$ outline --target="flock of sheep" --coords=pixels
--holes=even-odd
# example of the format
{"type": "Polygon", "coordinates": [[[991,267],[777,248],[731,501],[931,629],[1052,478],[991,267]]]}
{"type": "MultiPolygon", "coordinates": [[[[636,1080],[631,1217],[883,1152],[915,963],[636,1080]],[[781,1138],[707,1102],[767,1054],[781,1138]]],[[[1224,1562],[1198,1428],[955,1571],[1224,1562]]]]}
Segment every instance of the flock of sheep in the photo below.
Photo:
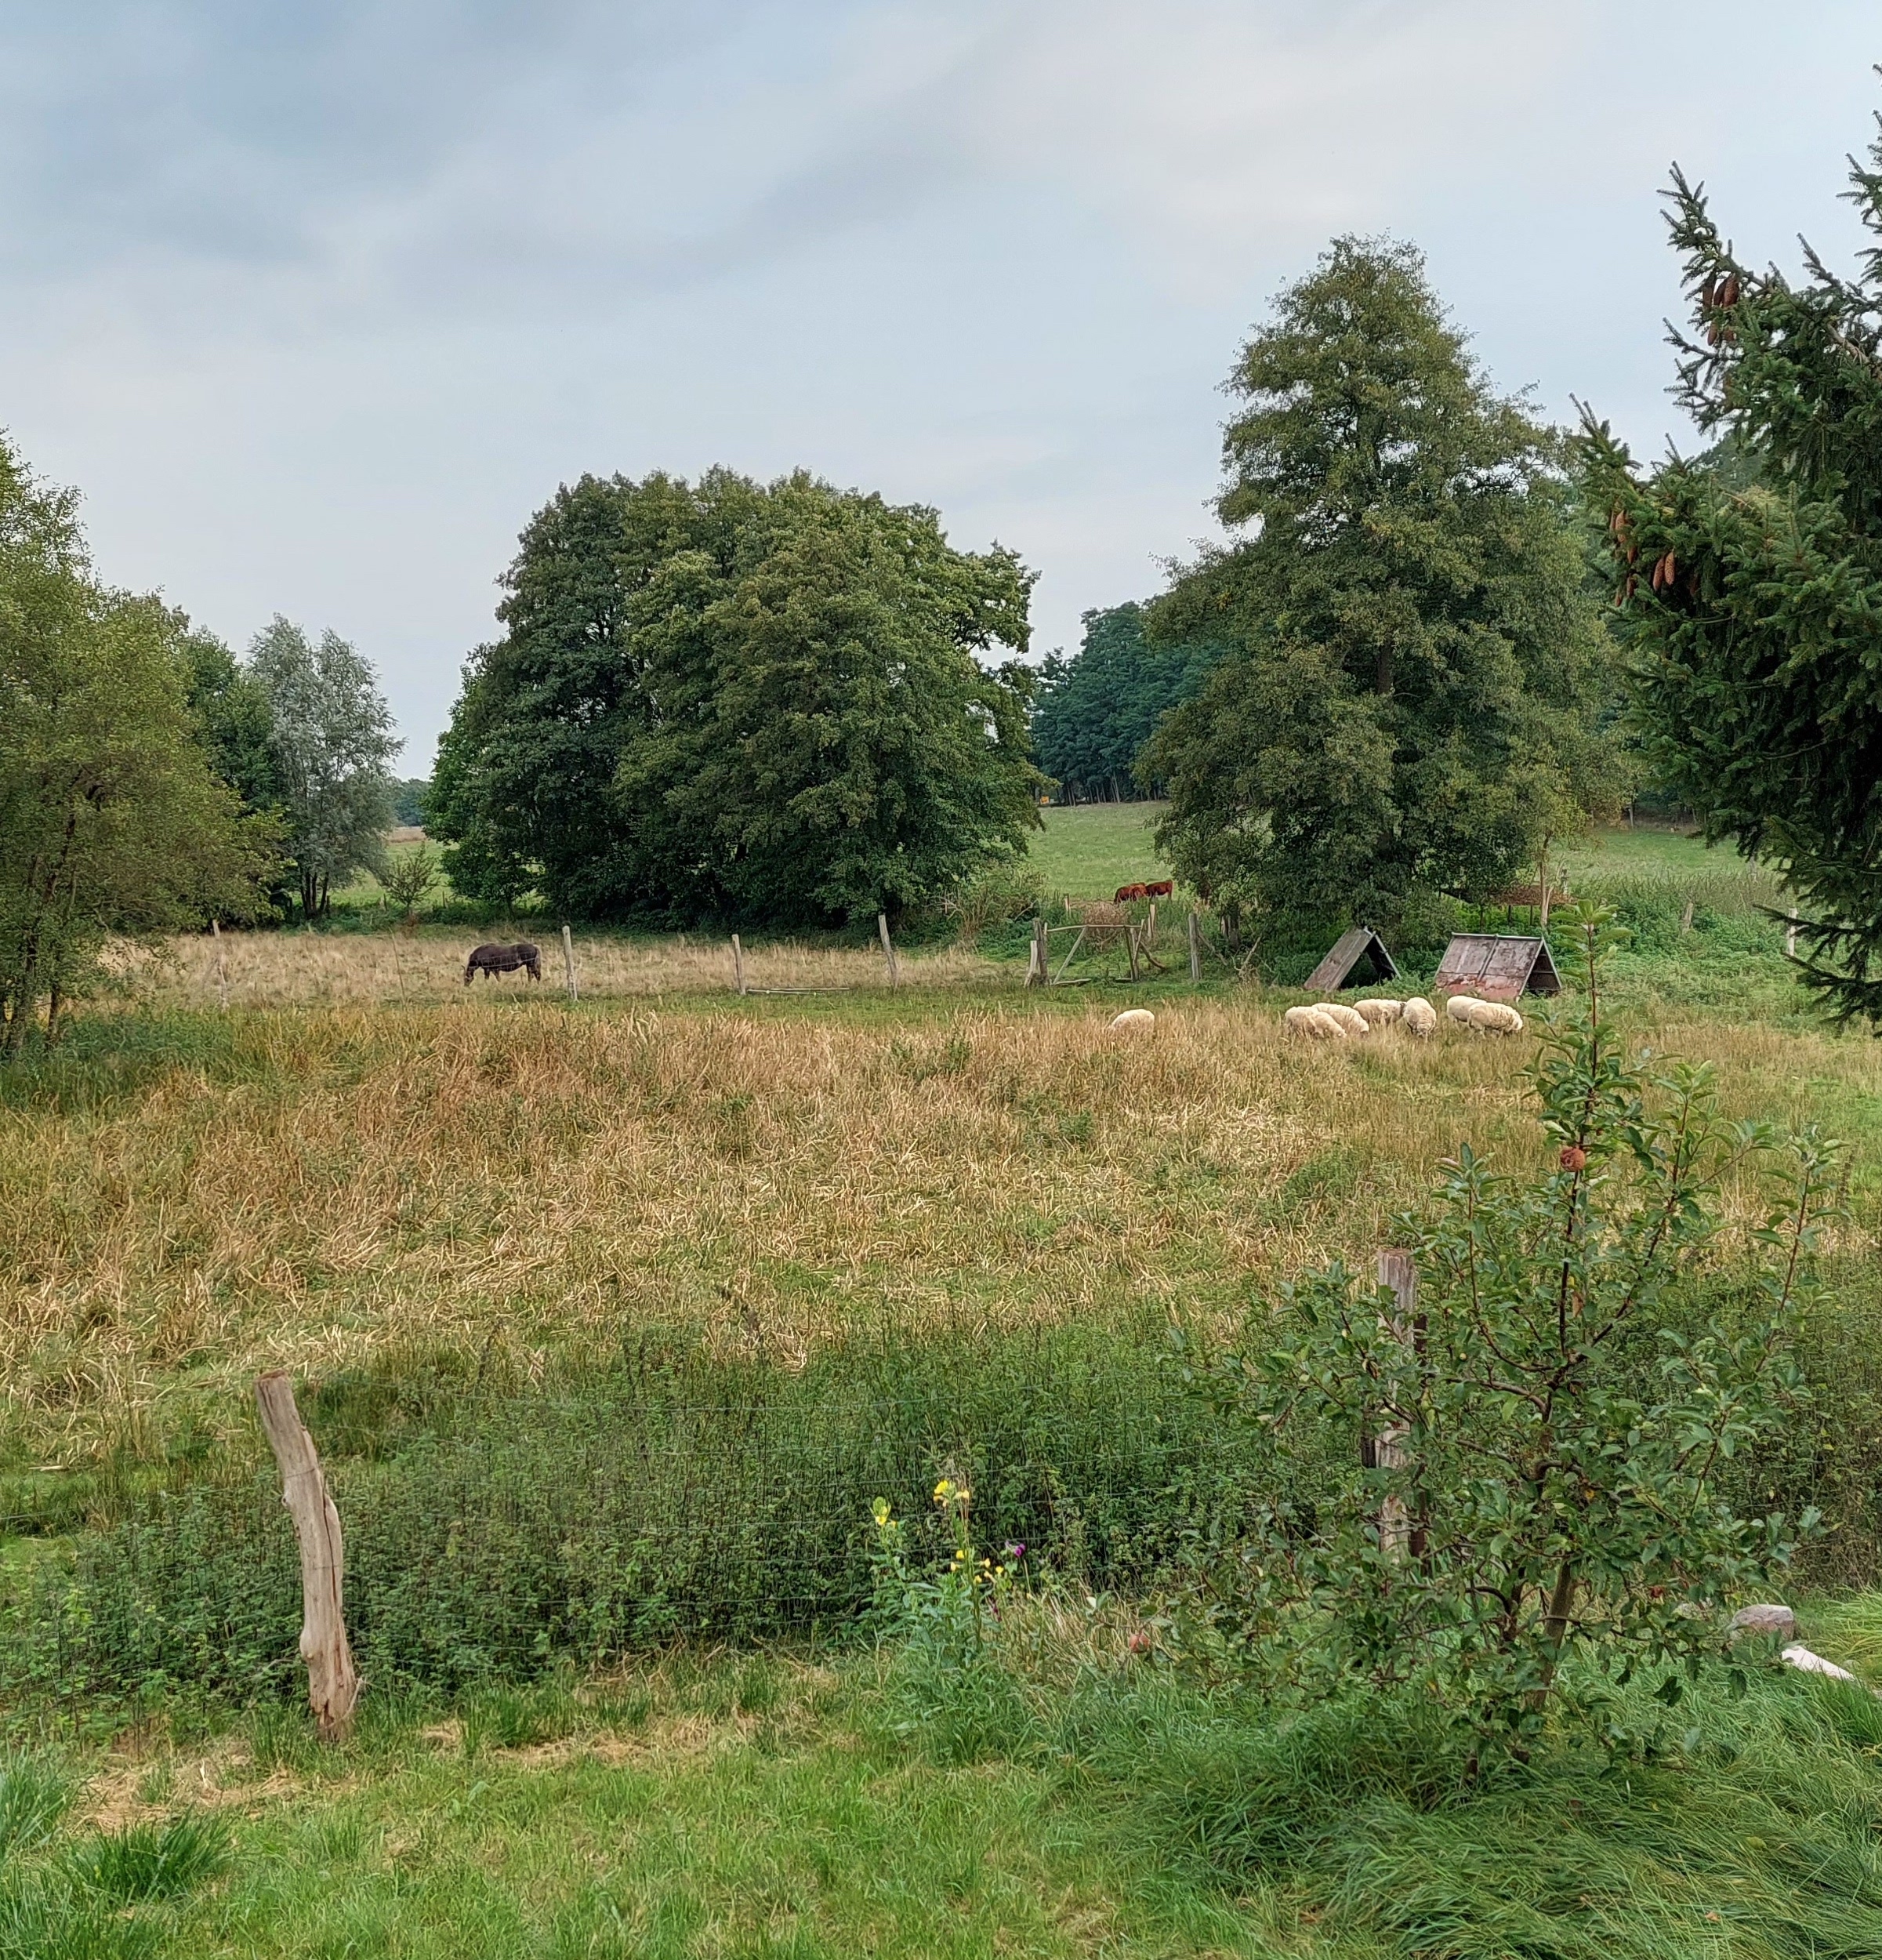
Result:
{"type": "MultiPolygon", "coordinates": [[[[1282,1018],[1288,1032],[1316,1040],[1361,1038],[1377,1029],[1398,1025],[1419,1039],[1430,1039],[1438,1025],[1438,1013],[1428,1000],[1416,996],[1403,1001],[1387,998],[1363,999],[1350,1006],[1336,1002],[1290,1007],[1282,1018]]],[[[1451,1020],[1478,1033],[1501,1036],[1520,1033],[1525,1025],[1521,1014],[1510,1005],[1460,994],[1450,997],[1445,1011],[1451,1020]]]]}
{"type": "MultiPolygon", "coordinates": [[[[1344,1040],[1362,1037],[1377,1029],[1397,1025],[1420,1040],[1431,1038],[1438,1024],[1438,1014],[1429,1000],[1415,997],[1402,1001],[1384,998],[1364,999],[1352,1005],[1330,1003],[1291,1007],[1282,1016],[1288,1032],[1315,1040],[1344,1040]]],[[[1475,1032],[1499,1036],[1521,1033],[1525,1025],[1521,1016],[1512,1006],[1460,994],[1450,997],[1445,1011],[1451,1020],[1475,1032]]],[[[1154,1029],[1156,1017],[1151,1011],[1140,1008],[1121,1011],[1110,1023],[1111,1033],[1127,1035],[1149,1034],[1154,1029]]]]}

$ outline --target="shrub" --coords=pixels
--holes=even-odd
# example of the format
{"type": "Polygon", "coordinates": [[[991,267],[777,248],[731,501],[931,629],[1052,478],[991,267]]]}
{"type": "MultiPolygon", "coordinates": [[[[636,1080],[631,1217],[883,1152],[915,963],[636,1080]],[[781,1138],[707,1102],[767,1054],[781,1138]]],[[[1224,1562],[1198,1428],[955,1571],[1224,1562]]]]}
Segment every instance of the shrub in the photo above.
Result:
{"type": "MultiPolygon", "coordinates": [[[[924,1561],[948,1542],[928,1495],[941,1475],[970,1483],[990,1541],[1024,1541],[1031,1558],[1110,1588],[1148,1585],[1173,1559],[1186,1519],[1252,1472],[1173,1372],[1159,1365],[1166,1327],[1149,1316],[1120,1330],[1071,1327],[852,1340],[795,1371],[772,1363],[716,1362],[687,1339],[651,1340],[599,1375],[510,1395],[415,1396],[388,1455],[330,1461],[330,1479],[347,1534],[347,1613],[363,1673],[382,1685],[401,1679],[444,1686],[541,1675],[562,1658],[592,1663],[676,1638],[752,1639],[853,1626],[873,1596],[868,1506],[882,1496],[908,1519],[911,1556],[924,1561]]],[[[257,1467],[250,1477],[195,1483],[140,1503],[118,1526],[82,1540],[70,1563],[42,1562],[6,1602],[0,1624],[0,1689],[125,1696],[184,1681],[243,1700],[296,1693],[299,1588],[294,1539],[271,1474],[257,1467]]],[[[357,1380],[335,1403],[333,1434],[345,1438],[374,1399],[357,1380]]],[[[323,1448],[323,1397],[303,1400],[323,1448]]]]}
{"type": "MultiPolygon", "coordinates": [[[[1278,1454],[1301,1432],[1350,1439],[1346,1466],[1307,1510],[1276,1500],[1272,1468],[1249,1490],[1248,1534],[1235,1548],[1233,1611],[1203,1614],[1194,1635],[1209,1651],[1275,1671],[1289,1685],[1419,1684],[1462,1726],[1473,1753],[1486,1743],[1522,1752],[1564,1704],[1593,1715],[1605,1703],[1590,1682],[1667,1665],[1688,1671],[1728,1644],[1725,1602],[1789,1562],[1794,1529],[1779,1515],[1742,1516],[1732,1502],[1732,1460],[1775,1434],[1800,1386],[1792,1350],[1821,1221],[1840,1198],[1837,1149],[1808,1134],[1790,1145],[1782,1201],[1753,1239],[1748,1312],[1682,1334],[1666,1323],[1720,1240],[1717,1179],[1750,1155],[1778,1150],[1767,1131],[1721,1124],[1706,1071],[1681,1066],[1649,1080],[1626,1062],[1601,1012],[1602,965],[1622,936],[1597,907],[1576,914],[1587,1018],[1546,1042],[1532,1082],[1558,1163],[1537,1181],[1499,1176],[1467,1149],[1449,1166],[1429,1215],[1401,1221],[1420,1281],[1415,1310],[1334,1265],[1288,1289],[1281,1318],[1252,1323],[1247,1348],[1212,1372],[1224,1410],[1278,1454]],[[1566,1697],[1561,1664],[1573,1653],[1590,1664],[1566,1697]]],[[[1670,1704],[1681,1693],[1681,1671],[1662,1680],[1670,1704]]]]}

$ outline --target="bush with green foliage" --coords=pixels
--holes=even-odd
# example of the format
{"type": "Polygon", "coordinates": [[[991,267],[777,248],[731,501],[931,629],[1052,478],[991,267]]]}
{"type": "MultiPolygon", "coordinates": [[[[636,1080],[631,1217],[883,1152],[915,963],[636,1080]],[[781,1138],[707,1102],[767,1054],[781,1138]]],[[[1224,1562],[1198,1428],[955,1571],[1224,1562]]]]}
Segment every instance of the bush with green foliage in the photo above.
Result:
{"type": "Polygon", "coordinates": [[[1197,692],[1221,649],[1208,644],[1162,643],[1146,637],[1144,608],[1130,603],[1084,613],[1082,645],[1070,661],[1055,652],[1042,664],[1039,693],[1033,710],[1032,735],[1040,767],[1058,784],[1057,801],[1072,802],[1159,793],[1162,786],[1155,777],[1140,785],[1136,771],[1140,753],[1166,713],[1197,692]]]}
{"type": "MultiPolygon", "coordinates": [[[[929,1498],[939,1475],[972,1487],[982,1530],[1101,1585],[1147,1585],[1174,1557],[1185,1517],[1249,1470],[1160,1357],[1164,1326],[1150,1316],[1131,1328],[860,1337],[819,1354],[805,1367],[714,1362],[688,1341],[651,1339],[619,1367],[536,1391],[480,1391],[458,1376],[340,1377],[302,1398],[347,1532],[347,1613],[361,1668],[371,1679],[458,1682],[534,1677],[560,1657],[590,1663],[681,1636],[748,1639],[854,1624],[876,1595],[868,1506],[883,1497],[905,1519],[911,1557],[924,1560],[952,1541],[929,1498]]],[[[179,1486],[133,1507],[119,1524],[81,1538],[73,1555],[14,1575],[0,1616],[0,1692],[134,1695],[148,1684],[190,1682],[239,1697],[292,1691],[300,1599],[293,1537],[272,1472],[259,1466],[179,1486]]],[[[1314,1473],[1306,1459],[1285,1488],[1314,1473]]]]}
{"type": "Polygon", "coordinates": [[[1732,1501],[1735,1466],[1784,1426],[1801,1388],[1793,1348],[1799,1319],[1815,1290],[1815,1256],[1822,1226],[1841,1201],[1839,1151],[1809,1133],[1784,1145],[1764,1127],[1722,1125],[1707,1070],[1681,1065],[1652,1076],[1625,1055],[1601,1009],[1601,967],[1621,935],[1597,907],[1576,915],[1586,1017],[1547,1037],[1532,1076],[1543,1125],[1560,1155],[1539,1180],[1499,1175],[1467,1148],[1449,1167],[1428,1215],[1401,1221],[1419,1274],[1413,1310],[1336,1265],[1301,1279],[1209,1377],[1226,1411],[1283,1460],[1296,1435],[1345,1434],[1355,1444],[1339,1477],[1305,1512],[1274,1499],[1271,1469],[1249,1492],[1247,1534],[1219,1572],[1235,1582],[1194,1624],[1193,1636],[1226,1661],[1238,1656],[1293,1684],[1414,1686],[1467,1731],[1470,1745],[1523,1749],[1566,1712],[1601,1717],[1612,1703],[1598,1683],[1659,1668],[1667,1700],[1702,1659],[1727,1652],[1731,1602],[1780,1573],[1815,1516],[1742,1515],[1732,1501]],[[1720,1178],[1781,1153],[1782,1199],[1751,1239],[1743,1311],[1678,1332],[1681,1298],[1721,1250],[1720,1178]]]}
{"type": "Polygon", "coordinates": [[[386,895],[407,920],[415,917],[418,909],[440,881],[440,855],[427,844],[421,844],[414,849],[394,855],[389,854],[385,866],[379,874],[379,881],[386,895]]]}
{"type": "Polygon", "coordinates": [[[525,530],[500,609],[506,637],[474,654],[438,757],[429,815],[433,833],[455,845],[446,868],[459,892],[509,904],[534,891],[555,912],[587,918],[693,921],[710,916],[796,924],[872,918],[936,901],[986,863],[1020,853],[1044,782],[1032,764],[1025,720],[1034,673],[1015,659],[990,672],[979,658],[995,646],[1024,650],[1031,575],[1003,548],[976,555],[951,548],[933,511],[836,489],[802,473],[764,486],[720,469],[692,485],[665,476],[583,481],[560,492],[525,530]]]}
{"type": "Polygon", "coordinates": [[[1233,927],[1241,913],[1394,927],[1420,889],[1474,896],[1503,886],[1588,815],[1617,802],[1623,785],[1616,744],[1605,724],[1615,684],[1597,601],[1590,591],[1555,434],[1492,392],[1431,291],[1414,249],[1344,238],[1276,303],[1275,320],[1246,347],[1229,384],[1246,405],[1224,434],[1230,481],[1218,505],[1224,521],[1249,534],[1202,557],[1151,610],[1152,636],[1227,648],[1196,696],[1169,713],[1145,751],[1139,773],[1169,786],[1159,848],[1233,927]]]}

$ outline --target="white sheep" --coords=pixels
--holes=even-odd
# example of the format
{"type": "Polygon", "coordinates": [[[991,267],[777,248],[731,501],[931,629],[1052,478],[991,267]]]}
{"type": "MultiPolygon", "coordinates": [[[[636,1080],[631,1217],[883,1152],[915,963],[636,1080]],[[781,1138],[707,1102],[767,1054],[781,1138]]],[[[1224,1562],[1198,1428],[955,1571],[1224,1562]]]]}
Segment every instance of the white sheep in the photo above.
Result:
{"type": "Polygon", "coordinates": [[[1118,1014],[1109,1025],[1109,1033],[1135,1035],[1149,1034],[1154,1029],[1155,1017],[1152,1011],[1141,1008],[1125,1010],[1118,1014]]]}
{"type": "Polygon", "coordinates": [[[1343,1003],[1329,1001],[1318,1004],[1318,1011],[1336,1020],[1345,1034],[1352,1038],[1363,1037],[1371,1031],[1368,1020],[1352,1007],[1343,1003]]]}
{"type": "Polygon", "coordinates": [[[1452,996],[1447,1004],[1447,1013],[1452,1019],[1476,1031],[1503,1036],[1521,1033],[1524,1026],[1523,1018],[1515,1008],[1503,1003],[1481,1000],[1461,994],[1452,996]]]}
{"type": "Polygon", "coordinates": [[[1354,1011],[1373,1029],[1391,1025],[1400,1021],[1405,1004],[1395,999],[1383,998],[1361,999],[1353,1004],[1354,1011]]]}
{"type": "Polygon", "coordinates": [[[1435,1031],[1437,1016],[1434,1010],[1428,1001],[1420,997],[1412,997],[1402,1004],[1402,1022],[1409,1032],[1418,1039],[1429,1039],[1435,1031]]]}
{"type": "Polygon", "coordinates": [[[1299,1005],[1288,1008],[1283,1016],[1283,1025],[1288,1032],[1316,1040],[1345,1040],[1346,1031],[1338,1021],[1329,1015],[1318,1005],[1299,1005]]]}

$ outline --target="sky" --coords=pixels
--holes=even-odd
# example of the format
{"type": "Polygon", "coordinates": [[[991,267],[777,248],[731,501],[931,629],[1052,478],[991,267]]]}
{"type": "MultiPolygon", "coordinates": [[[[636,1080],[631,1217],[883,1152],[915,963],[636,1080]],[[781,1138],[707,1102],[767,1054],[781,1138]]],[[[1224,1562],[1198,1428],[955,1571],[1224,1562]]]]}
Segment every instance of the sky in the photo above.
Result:
{"type": "Polygon", "coordinates": [[[1411,239],[1495,383],[1564,422],[1585,399],[1644,452],[1692,441],[1671,401],[1663,321],[1681,303],[1658,198],[1675,160],[1712,189],[1717,216],[1746,257],[1795,267],[1799,233],[1845,263],[1860,236],[1837,194],[1882,103],[1882,17],[1872,1],[1279,0],[0,0],[0,426],[43,477],[78,486],[100,575],[165,597],[241,650],[275,612],[350,639],[377,666],[408,746],[401,770],[426,773],[468,651],[495,635],[498,580],[531,512],[582,473],[793,469],[936,508],[958,546],[1010,546],[1037,572],[1032,654],[1077,644],[1082,612],[1149,595],[1214,527],[1225,375],[1273,295],[1345,231],[1411,239]]]}

